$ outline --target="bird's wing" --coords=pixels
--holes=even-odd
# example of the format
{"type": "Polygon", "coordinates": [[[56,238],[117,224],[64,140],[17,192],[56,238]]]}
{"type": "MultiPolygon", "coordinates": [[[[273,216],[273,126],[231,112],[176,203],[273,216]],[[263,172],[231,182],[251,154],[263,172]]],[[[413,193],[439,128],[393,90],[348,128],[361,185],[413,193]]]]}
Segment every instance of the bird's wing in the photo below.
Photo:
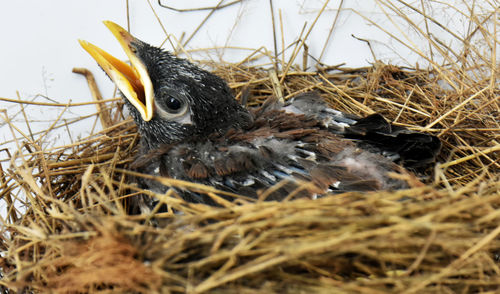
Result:
{"type": "Polygon", "coordinates": [[[441,142],[437,137],[432,135],[409,130],[399,126],[394,125],[385,120],[381,114],[373,114],[363,118],[341,112],[330,108],[322,98],[314,92],[308,92],[295,97],[285,104],[284,109],[289,112],[306,115],[320,121],[323,126],[334,133],[356,141],[359,147],[372,152],[381,154],[395,162],[399,163],[406,167],[411,169],[423,167],[435,161],[441,147],[441,142]]]}

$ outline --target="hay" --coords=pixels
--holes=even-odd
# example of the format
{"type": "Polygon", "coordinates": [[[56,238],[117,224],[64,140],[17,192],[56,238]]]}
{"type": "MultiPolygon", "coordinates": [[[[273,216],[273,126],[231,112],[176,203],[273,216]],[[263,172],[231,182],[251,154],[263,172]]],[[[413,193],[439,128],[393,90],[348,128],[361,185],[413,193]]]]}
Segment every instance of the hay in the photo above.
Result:
{"type": "MultiPolygon", "coordinates": [[[[129,120],[122,120],[120,100],[96,102],[103,106],[95,116],[105,117],[104,129],[71,145],[44,150],[36,141],[18,142],[9,169],[0,170],[0,197],[8,205],[1,238],[1,286],[3,291],[72,293],[135,292],[300,293],[319,292],[406,293],[429,292],[492,292],[500,286],[500,231],[499,96],[497,59],[484,55],[470,63],[464,54],[453,63],[433,66],[431,70],[398,67],[377,62],[371,67],[353,69],[321,66],[314,72],[304,71],[283,60],[285,71],[273,71],[241,64],[210,64],[216,73],[228,81],[238,98],[249,88],[253,104],[260,103],[269,96],[281,93],[286,99],[304,91],[316,90],[336,109],[362,115],[379,112],[396,124],[438,135],[443,143],[443,150],[434,169],[426,171],[425,184],[410,175],[406,177],[412,188],[402,191],[329,195],[314,201],[303,199],[281,202],[254,202],[243,200],[218,208],[184,202],[173,193],[158,195],[139,189],[129,182],[130,176],[141,176],[127,170],[137,150],[138,137],[135,125],[129,120]],[[141,193],[156,197],[180,213],[127,214],[127,199],[141,193]]],[[[222,193],[210,187],[168,179],[157,179],[165,184],[217,195],[222,193]]],[[[486,20],[475,17],[471,20],[492,44],[499,44],[493,32],[481,29],[486,20]]],[[[4,113],[2,118],[16,128],[4,113]]]]}

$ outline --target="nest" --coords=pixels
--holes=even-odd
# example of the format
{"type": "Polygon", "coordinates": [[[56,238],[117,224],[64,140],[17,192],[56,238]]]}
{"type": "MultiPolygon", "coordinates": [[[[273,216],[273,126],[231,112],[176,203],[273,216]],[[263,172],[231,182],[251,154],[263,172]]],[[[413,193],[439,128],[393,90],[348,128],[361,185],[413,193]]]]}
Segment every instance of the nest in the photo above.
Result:
{"type": "MultiPolygon", "coordinates": [[[[273,95],[281,95],[286,99],[304,91],[317,91],[336,109],[361,115],[379,112],[395,124],[436,134],[443,141],[443,149],[434,168],[427,170],[423,179],[405,176],[411,188],[405,190],[327,195],[316,200],[302,199],[280,202],[224,202],[221,208],[185,202],[174,193],[160,195],[137,188],[129,179],[138,175],[128,169],[136,153],[139,138],[132,120],[123,118],[120,99],[97,102],[103,129],[73,144],[49,149],[28,141],[19,140],[9,168],[0,170],[0,194],[7,208],[0,244],[3,253],[0,262],[2,291],[74,293],[134,292],[249,293],[360,292],[364,293],[471,292],[494,291],[500,284],[500,194],[499,95],[497,65],[495,59],[484,57],[471,62],[463,55],[456,62],[429,69],[403,68],[378,62],[367,68],[352,68],[319,66],[313,71],[304,71],[290,63],[279,71],[238,64],[209,63],[217,75],[226,78],[238,99],[246,91],[250,91],[251,104],[256,104],[273,95]],[[139,194],[148,194],[175,211],[128,215],[127,199],[139,194]]],[[[220,192],[211,187],[159,177],[161,183],[218,197],[220,192]]],[[[490,32],[490,42],[498,42],[490,32]]],[[[485,23],[473,19],[479,27],[485,23]]]]}

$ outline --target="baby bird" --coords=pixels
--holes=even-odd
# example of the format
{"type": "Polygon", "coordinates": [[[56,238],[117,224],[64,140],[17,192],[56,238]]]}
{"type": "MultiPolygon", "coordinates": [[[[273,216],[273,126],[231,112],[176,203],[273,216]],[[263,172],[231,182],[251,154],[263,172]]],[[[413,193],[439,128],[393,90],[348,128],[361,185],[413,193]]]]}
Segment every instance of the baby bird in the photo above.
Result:
{"type": "MultiPolygon", "coordinates": [[[[119,41],[130,61],[130,65],[121,61],[88,42],[80,41],[81,45],[97,62],[117,86],[138,128],[141,138],[141,151],[134,165],[136,170],[146,174],[190,181],[212,186],[218,189],[253,198],[261,197],[267,200],[281,200],[291,197],[315,197],[331,192],[358,191],[371,191],[381,189],[399,189],[407,187],[406,182],[388,176],[392,172],[400,172],[432,163],[440,150],[441,143],[437,137],[391,125],[379,113],[362,118],[332,109],[318,94],[312,92],[299,95],[283,103],[271,98],[261,106],[247,109],[235,100],[227,84],[224,80],[184,59],[179,58],[166,51],[138,40],[117,24],[106,20],[105,24],[119,41]],[[274,186],[272,192],[266,190],[274,186]]],[[[205,194],[189,191],[177,191],[186,201],[217,205],[213,199],[205,194]]],[[[142,187],[158,193],[165,193],[169,188],[152,179],[141,178],[137,180],[142,187]]],[[[146,205],[152,207],[156,203],[151,198],[146,205]]]]}

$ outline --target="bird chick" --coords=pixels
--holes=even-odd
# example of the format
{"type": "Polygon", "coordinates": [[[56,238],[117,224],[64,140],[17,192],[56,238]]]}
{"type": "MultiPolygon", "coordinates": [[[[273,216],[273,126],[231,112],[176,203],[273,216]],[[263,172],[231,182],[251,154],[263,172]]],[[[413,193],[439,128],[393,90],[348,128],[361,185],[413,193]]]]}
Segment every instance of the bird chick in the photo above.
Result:
{"type": "MultiPolygon", "coordinates": [[[[101,49],[85,41],[79,41],[117,86],[124,98],[141,136],[141,151],[134,165],[136,170],[142,173],[191,181],[212,186],[222,190],[254,198],[266,196],[266,200],[282,200],[292,195],[314,197],[330,192],[357,191],[371,191],[381,189],[398,189],[407,187],[405,182],[388,176],[392,172],[405,172],[403,166],[413,168],[433,163],[441,145],[435,136],[416,132],[392,125],[381,116],[377,114],[362,118],[331,109],[320,96],[314,92],[302,94],[284,103],[271,98],[259,107],[247,109],[238,103],[224,80],[186,60],[137,39],[115,23],[106,20],[106,25],[116,37],[130,60],[130,65],[115,58],[101,49]],[[272,193],[262,193],[278,183],[282,183],[272,193]]],[[[178,191],[186,201],[215,205],[213,199],[204,194],[190,191],[178,191]]],[[[137,179],[141,187],[163,194],[170,188],[150,179],[137,179]]],[[[152,199],[148,206],[155,205],[152,199]]]]}

